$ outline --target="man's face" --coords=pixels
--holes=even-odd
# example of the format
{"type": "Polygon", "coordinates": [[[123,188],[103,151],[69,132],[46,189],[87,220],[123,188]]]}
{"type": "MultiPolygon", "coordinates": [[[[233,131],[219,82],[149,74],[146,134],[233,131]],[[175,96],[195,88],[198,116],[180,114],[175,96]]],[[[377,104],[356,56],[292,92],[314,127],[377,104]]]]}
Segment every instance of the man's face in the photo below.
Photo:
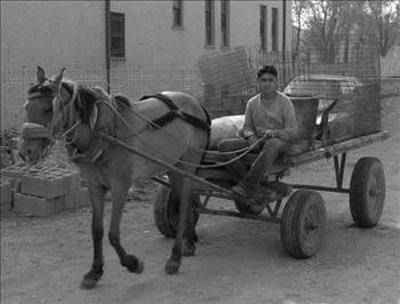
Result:
{"type": "Polygon", "coordinates": [[[261,92],[265,94],[266,94],[270,93],[277,88],[277,77],[274,76],[274,75],[267,73],[264,74],[257,78],[257,81],[260,91],[261,92]]]}

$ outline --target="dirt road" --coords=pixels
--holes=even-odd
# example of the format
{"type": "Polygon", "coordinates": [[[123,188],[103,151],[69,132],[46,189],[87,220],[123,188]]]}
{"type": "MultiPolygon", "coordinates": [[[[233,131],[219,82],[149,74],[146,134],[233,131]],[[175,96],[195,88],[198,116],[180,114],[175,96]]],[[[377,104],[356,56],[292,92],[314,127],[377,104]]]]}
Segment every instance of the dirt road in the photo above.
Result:
{"type": "MultiPolygon", "coordinates": [[[[347,197],[343,195],[323,193],[327,208],[327,225],[322,250],[314,257],[307,260],[294,260],[285,254],[280,243],[278,225],[224,217],[204,216],[199,220],[198,231],[200,239],[196,256],[184,259],[180,274],[173,276],[166,276],[163,269],[173,241],[164,238],[158,233],[153,223],[152,203],[154,192],[140,194],[140,201],[132,200],[127,205],[122,227],[122,239],[128,251],[142,258],[145,263],[145,272],[140,275],[131,274],[119,265],[116,255],[106,239],[104,243],[106,264],[103,278],[94,290],[82,290],[78,288],[82,276],[90,267],[92,251],[89,210],[82,210],[76,213],[59,215],[49,219],[36,219],[11,215],[2,218],[1,229],[1,303],[111,303],[115,304],[124,303],[280,303],[285,304],[348,303],[371,303],[400,304],[400,148],[399,115],[400,97],[387,99],[385,105],[385,126],[392,134],[392,139],[350,152],[345,174],[345,186],[349,181],[351,172],[358,158],[366,155],[378,157],[384,162],[387,187],[385,208],[380,224],[373,229],[362,229],[352,226],[347,197]]],[[[334,181],[332,161],[325,160],[293,170],[289,181],[305,183],[310,182],[323,185],[332,185],[334,181]]],[[[230,202],[214,202],[226,207],[231,206],[230,202]]],[[[110,209],[108,204],[105,222],[109,221],[110,209]]]]}

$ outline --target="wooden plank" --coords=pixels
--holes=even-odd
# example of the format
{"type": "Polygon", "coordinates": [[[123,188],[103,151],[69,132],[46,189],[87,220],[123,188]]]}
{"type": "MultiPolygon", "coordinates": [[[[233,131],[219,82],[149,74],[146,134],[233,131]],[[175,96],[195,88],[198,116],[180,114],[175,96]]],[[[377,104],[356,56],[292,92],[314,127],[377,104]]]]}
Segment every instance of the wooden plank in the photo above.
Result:
{"type": "MultiPolygon", "coordinates": [[[[300,165],[305,163],[340,154],[350,150],[356,149],[373,143],[379,141],[389,138],[389,133],[386,131],[382,131],[380,132],[371,134],[360,137],[355,138],[334,144],[324,147],[319,148],[296,156],[287,157],[281,162],[275,164],[274,172],[278,172],[284,169],[284,167],[291,167],[300,165]]],[[[212,151],[212,153],[206,153],[204,160],[204,162],[209,164],[227,161],[223,154],[221,154],[217,151],[212,151]]]]}
{"type": "Polygon", "coordinates": [[[301,164],[329,157],[336,155],[371,144],[378,141],[384,140],[390,137],[388,131],[382,131],[377,133],[366,135],[361,137],[355,138],[328,146],[302,154],[298,156],[290,157],[286,158],[285,163],[288,166],[297,166],[301,164]]]}
{"type": "Polygon", "coordinates": [[[219,210],[203,208],[199,208],[195,209],[200,213],[203,214],[207,214],[224,216],[228,216],[241,218],[250,219],[267,222],[276,223],[280,223],[280,219],[278,218],[271,217],[267,215],[263,214],[257,215],[241,213],[236,211],[224,210],[219,210]]]}
{"type": "Polygon", "coordinates": [[[234,192],[228,189],[221,187],[191,173],[177,167],[158,158],[159,157],[154,157],[145,152],[133,147],[118,139],[111,136],[106,133],[100,131],[98,134],[105,140],[123,147],[129,151],[144,158],[153,162],[170,170],[180,174],[191,179],[196,182],[207,185],[212,189],[224,193],[228,196],[232,197],[234,196],[234,192]]]}

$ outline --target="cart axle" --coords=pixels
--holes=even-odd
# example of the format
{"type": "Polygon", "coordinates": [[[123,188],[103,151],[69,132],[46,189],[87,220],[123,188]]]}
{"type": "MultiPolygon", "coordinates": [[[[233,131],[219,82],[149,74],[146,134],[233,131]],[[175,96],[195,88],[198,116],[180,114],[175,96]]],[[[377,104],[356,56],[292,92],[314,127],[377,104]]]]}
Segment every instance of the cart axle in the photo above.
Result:
{"type": "Polygon", "coordinates": [[[240,218],[250,219],[267,222],[276,223],[280,223],[280,218],[272,217],[263,214],[257,215],[242,213],[236,211],[224,210],[219,210],[203,208],[196,208],[196,211],[202,214],[207,214],[223,216],[237,217],[240,218]]]}

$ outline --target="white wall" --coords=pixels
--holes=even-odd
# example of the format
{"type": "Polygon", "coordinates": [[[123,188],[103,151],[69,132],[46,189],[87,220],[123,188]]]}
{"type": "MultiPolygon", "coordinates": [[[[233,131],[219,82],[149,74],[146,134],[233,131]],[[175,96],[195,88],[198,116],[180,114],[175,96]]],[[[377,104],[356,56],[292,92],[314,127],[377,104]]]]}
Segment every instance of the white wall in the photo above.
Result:
{"type": "Polygon", "coordinates": [[[73,70],[75,76],[79,73],[85,78],[84,71],[96,69],[104,70],[105,64],[105,58],[104,1],[1,1],[1,126],[13,126],[20,123],[23,111],[21,105],[25,102],[26,94],[31,82],[35,81],[36,65],[42,65],[50,74],[57,72],[62,66],[67,68],[66,74],[70,76],[73,70]]]}
{"type": "MultiPolygon", "coordinates": [[[[172,1],[150,1],[146,0],[136,1],[128,1],[112,0],[111,5],[111,11],[125,13],[126,37],[126,59],[111,59],[112,72],[111,76],[113,92],[122,92],[133,98],[167,89],[178,89],[197,96],[202,95],[202,83],[199,75],[192,71],[197,70],[197,61],[201,55],[221,50],[221,0],[215,0],[215,47],[205,46],[205,0],[183,0],[183,29],[172,29],[172,1]],[[160,72],[148,71],[146,67],[158,70],[160,72]],[[179,70],[189,71],[182,74],[179,70]],[[163,72],[166,77],[160,77],[163,72]],[[153,82],[147,86],[146,82],[153,82]]],[[[230,0],[230,47],[246,46],[253,49],[260,44],[259,21],[259,7],[261,3],[267,6],[268,38],[267,47],[271,52],[271,33],[272,7],[277,7],[279,11],[279,23],[278,46],[280,51],[282,46],[283,1],[239,0],[230,0]]],[[[287,33],[286,37],[287,41],[286,49],[291,50],[291,1],[287,1],[287,33]]]]}
{"type": "Polygon", "coordinates": [[[45,65],[74,66],[90,65],[97,66],[105,66],[104,1],[1,1],[1,54],[2,66],[19,66],[34,67],[39,64],[45,65]]]}
{"type": "MultiPolygon", "coordinates": [[[[76,80],[104,84],[105,76],[105,0],[89,1],[37,1],[20,0],[16,1],[1,1],[1,127],[20,124],[27,90],[34,79],[37,65],[42,65],[51,74],[58,72],[61,67],[67,67],[66,75],[76,80]]],[[[137,0],[133,1],[111,0],[111,11],[126,13],[126,58],[122,60],[112,60],[112,79],[116,85],[114,91],[126,92],[131,97],[159,89],[157,85],[174,88],[198,86],[197,75],[181,74],[180,70],[196,69],[197,61],[201,55],[221,49],[220,0],[215,0],[215,37],[216,44],[214,48],[205,47],[205,0],[184,0],[183,30],[172,29],[172,0],[137,0]],[[179,71],[166,75],[167,81],[157,79],[151,80],[152,75],[141,74],[132,81],[132,77],[127,79],[126,71],[133,66],[137,68],[146,67],[163,71],[179,71]],[[146,81],[146,85],[139,88],[146,81]]],[[[279,8],[279,21],[282,22],[282,1],[240,0],[230,0],[230,40],[231,48],[244,45],[250,47],[260,45],[259,28],[259,4],[265,4],[268,9],[268,48],[271,49],[271,7],[279,8]]],[[[290,1],[287,1],[287,50],[290,50],[291,38],[290,1]]],[[[282,47],[282,24],[279,24],[279,48],[282,47]]]]}
{"type": "MultiPolygon", "coordinates": [[[[184,23],[183,30],[172,29],[172,1],[152,1],[142,0],[140,1],[112,1],[110,10],[125,13],[126,19],[126,63],[138,65],[150,65],[165,69],[178,68],[190,68],[195,66],[197,60],[202,54],[220,49],[221,45],[220,10],[220,1],[215,0],[215,37],[216,43],[215,48],[205,47],[205,1],[183,1],[184,23]]],[[[268,13],[268,25],[267,44],[271,51],[271,28],[270,23],[272,19],[271,15],[272,7],[277,7],[279,11],[279,50],[282,46],[282,1],[230,0],[230,37],[231,47],[242,46],[254,46],[260,44],[259,25],[259,4],[267,5],[268,13]]],[[[291,50],[291,29],[290,8],[291,2],[287,0],[287,40],[286,49],[291,50]]],[[[113,61],[113,67],[123,66],[125,61],[113,61]]]]}

